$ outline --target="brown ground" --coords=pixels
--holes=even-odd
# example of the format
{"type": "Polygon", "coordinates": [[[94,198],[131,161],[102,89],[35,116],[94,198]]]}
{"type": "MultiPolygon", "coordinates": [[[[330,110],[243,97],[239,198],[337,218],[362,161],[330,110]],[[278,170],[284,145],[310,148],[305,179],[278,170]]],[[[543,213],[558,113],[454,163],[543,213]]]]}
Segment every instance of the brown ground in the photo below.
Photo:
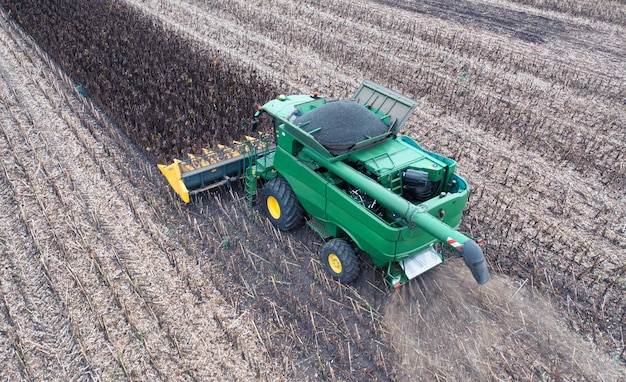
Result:
{"type": "Polygon", "coordinates": [[[572,12],[588,3],[569,1],[570,8],[552,10],[549,0],[532,8],[513,2],[397,2],[348,2],[278,1],[248,2],[233,0],[210,4],[199,1],[126,1],[230,59],[251,63],[286,92],[318,90],[333,97],[347,97],[364,78],[375,79],[422,101],[406,132],[426,147],[455,158],[474,190],[464,229],[486,237],[485,251],[495,277],[484,287],[477,287],[459,262],[448,262],[393,294],[384,291],[379,271],[365,264],[362,277],[352,287],[330,283],[313,255],[320,243],[304,229],[288,234],[277,233],[262,219],[246,213],[238,188],[198,199],[193,206],[179,206],[151,164],[89,100],[77,95],[68,79],[3,13],[0,17],[0,123],[1,129],[0,245],[2,249],[0,323],[2,379],[373,380],[624,380],[626,258],[625,143],[626,109],[624,19],[603,16],[605,12],[624,12],[623,3],[607,2],[584,14],[572,12]]]}

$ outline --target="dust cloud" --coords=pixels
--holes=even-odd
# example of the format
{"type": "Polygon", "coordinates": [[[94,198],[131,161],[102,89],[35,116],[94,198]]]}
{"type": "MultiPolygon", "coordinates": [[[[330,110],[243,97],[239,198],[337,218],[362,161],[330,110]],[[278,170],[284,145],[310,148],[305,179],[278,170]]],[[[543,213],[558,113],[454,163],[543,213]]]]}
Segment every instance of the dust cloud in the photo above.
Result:
{"type": "Polygon", "coordinates": [[[398,380],[469,381],[499,381],[504,380],[529,381],[626,381],[626,368],[595,348],[593,344],[567,328],[566,324],[547,300],[524,283],[515,283],[497,275],[492,275],[490,282],[479,287],[459,259],[444,264],[399,289],[385,308],[385,318],[390,330],[391,341],[401,358],[397,360],[398,380]]]}

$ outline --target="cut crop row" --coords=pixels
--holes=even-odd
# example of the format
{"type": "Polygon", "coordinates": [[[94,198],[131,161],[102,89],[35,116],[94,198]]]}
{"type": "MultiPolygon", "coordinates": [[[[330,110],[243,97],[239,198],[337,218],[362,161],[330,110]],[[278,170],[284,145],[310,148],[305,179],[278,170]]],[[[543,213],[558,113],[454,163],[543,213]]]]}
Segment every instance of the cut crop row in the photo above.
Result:
{"type": "Polygon", "coordinates": [[[619,127],[626,123],[622,110],[625,94],[620,78],[608,75],[591,68],[573,67],[565,60],[557,64],[539,55],[529,58],[527,54],[497,41],[473,39],[468,31],[429,29],[412,20],[400,19],[383,13],[359,17],[366,12],[356,12],[353,4],[330,4],[322,10],[312,5],[303,9],[293,4],[282,4],[287,14],[298,14],[298,18],[279,20],[279,16],[264,8],[246,7],[236,1],[210,5],[220,14],[247,25],[254,25],[257,30],[288,46],[295,45],[304,46],[323,57],[330,57],[336,67],[355,70],[360,73],[372,73],[373,77],[419,99],[428,99],[443,115],[452,115],[506,140],[518,140],[527,148],[554,160],[570,162],[583,170],[598,170],[605,184],[617,188],[626,183],[626,170],[613,165],[623,159],[621,144],[626,137],[619,127]],[[357,45],[346,34],[347,29],[359,36],[357,45]],[[335,12],[343,17],[334,17],[335,12]]]}

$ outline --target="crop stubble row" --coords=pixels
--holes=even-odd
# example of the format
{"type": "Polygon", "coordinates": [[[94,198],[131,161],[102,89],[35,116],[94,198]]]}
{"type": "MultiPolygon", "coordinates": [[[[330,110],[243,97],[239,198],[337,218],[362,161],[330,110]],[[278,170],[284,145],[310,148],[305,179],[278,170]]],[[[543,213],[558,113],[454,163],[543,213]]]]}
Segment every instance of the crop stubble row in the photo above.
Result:
{"type": "MultiPolygon", "coordinates": [[[[550,58],[537,56],[530,62],[526,51],[520,52],[492,39],[483,42],[472,39],[467,32],[420,29],[414,22],[380,13],[371,18],[373,27],[363,27],[364,20],[357,15],[370,14],[353,9],[354,5],[328,5],[323,11],[314,6],[302,7],[280,3],[281,12],[295,17],[278,20],[275,12],[267,7],[257,7],[235,1],[205,6],[205,12],[198,12],[198,5],[191,2],[187,10],[161,0],[151,10],[155,16],[166,15],[168,21],[178,12],[185,15],[186,34],[192,27],[197,30],[195,37],[212,46],[225,46],[239,54],[256,59],[261,53],[266,55],[265,61],[287,63],[280,70],[279,78],[299,77],[300,87],[306,86],[308,71],[301,67],[301,61],[314,60],[313,68],[321,69],[320,77],[334,69],[360,73],[369,72],[417,97],[432,100],[441,115],[454,115],[504,140],[517,140],[525,147],[555,160],[565,160],[585,170],[590,169],[599,171],[605,184],[619,187],[624,181],[624,169],[612,165],[624,159],[619,147],[624,137],[619,127],[625,121],[618,111],[625,94],[618,77],[596,76],[597,72],[586,67],[572,68],[567,61],[554,63],[550,58]],[[227,30],[234,24],[225,22],[229,17],[240,24],[253,25],[265,35],[287,46],[299,46],[298,50],[283,50],[252,36],[245,29],[227,30]],[[346,38],[345,30],[355,31],[364,30],[360,40],[369,44],[356,44],[346,38]],[[341,15],[351,15],[350,20],[334,17],[328,8],[341,15]],[[324,59],[316,58],[315,48],[324,59]],[[427,60],[414,60],[424,56],[427,60]]],[[[352,77],[340,80],[348,84],[327,83],[329,91],[350,92],[352,77]]]]}
{"type": "Polygon", "coordinates": [[[606,21],[618,24],[624,26],[626,22],[626,11],[621,1],[617,0],[607,0],[590,3],[584,0],[515,0],[517,3],[530,5],[537,8],[565,13],[574,16],[589,18],[600,21],[606,21]]]}
{"type": "Polygon", "coordinates": [[[510,46],[494,42],[493,35],[483,41],[471,38],[466,30],[449,30],[432,20],[434,29],[361,2],[349,4],[329,3],[322,12],[313,4],[297,9],[284,2],[265,2],[263,6],[231,2],[214,15],[207,7],[192,3],[175,5],[172,2],[133,3],[144,10],[150,6],[154,16],[168,15],[167,21],[206,44],[223,48],[224,51],[243,61],[257,60],[256,66],[270,71],[265,74],[278,83],[288,84],[292,90],[311,90],[312,83],[336,96],[349,95],[361,76],[373,77],[424,100],[423,111],[417,112],[419,131],[408,131],[423,143],[474,163],[462,164],[477,186],[468,218],[473,222],[471,230],[487,231],[492,262],[506,273],[513,271],[556,289],[563,286],[568,298],[583,298],[582,314],[593,318],[608,299],[616,310],[610,316],[610,333],[619,333],[620,285],[615,282],[623,265],[610,256],[604,270],[593,266],[604,251],[611,253],[620,245],[619,224],[625,218],[615,207],[620,201],[611,196],[594,197],[598,193],[602,194],[602,184],[618,189],[623,181],[623,169],[610,166],[612,160],[620,161],[619,150],[614,150],[622,140],[621,130],[613,128],[624,116],[611,114],[618,110],[623,93],[619,78],[596,77],[597,73],[582,65],[573,68],[566,59],[554,65],[545,52],[536,56],[529,68],[528,49],[522,44],[510,46]],[[575,268],[583,281],[579,286],[569,279],[553,283],[546,271],[540,270],[547,260],[557,269],[575,268]],[[590,186],[585,183],[564,194],[572,175],[592,170],[606,173],[594,176],[602,181],[590,186]],[[585,225],[597,210],[609,213],[604,223],[590,227],[606,237],[607,244],[596,241],[585,225]],[[341,21],[352,18],[353,31],[364,29],[371,34],[355,38],[343,33],[341,21]],[[563,173],[555,175],[546,159],[557,159],[565,165],[563,173]],[[589,242],[602,246],[591,257],[579,254],[589,242]],[[301,22],[278,22],[276,8],[301,22]],[[596,162],[597,148],[608,147],[617,157],[601,156],[596,162]],[[592,136],[577,127],[601,122],[592,136]],[[574,223],[563,224],[562,213],[578,215],[574,223]],[[602,283],[600,299],[591,299],[598,291],[585,290],[602,283]],[[183,6],[193,5],[194,15],[180,16],[186,12],[183,6]],[[568,206],[545,205],[546,201],[562,201],[568,206]],[[353,41],[368,41],[368,49],[353,41]],[[463,72],[469,74],[464,83],[461,80],[463,72]],[[415,62],[415,56],[424,58],[423,62],[415,62]],[[365,20],[357,15],[374,15],[365,20]],[[593,109],[584,108],[588,100],[593,109]],[[551,183],[536,180],[549,178],[551,183]],[[274,36],[269,41],[261,36],[274,36]],[[527,223],[526,216],[535,216],[527,223]],[[574,238],[573,245],[565,239],[574,238]],[[547,135],[554,141],[545,142],[547,135]]]}
{"type": "MultiPolygon", "coordinates": [[[[6,315],[12,318],[16,325],[9,329],[23,365],[22,372],[36,378],[54,375],[93,377],[123,375],[150,379],[181,374],[193,379],[227,375],[244,378],[250,370],[236,366],[227,355],[236,350],[248,355],[251,370],[259,359],[245,342],[234,344],[223,339],[223,332],[212,329],[219,322],[230,319],[227,309],[205,309],[215,303],[211,288],[189,284],[203,281],[194,275],[182,279],[177,273],[191,271],[185,261],[170,262],[178,250],[167,246],[156,226],[140,226],[138,222],[148,222],[152,219],[145,205],[128,196],[129,191],[112,168],[109,147],[84,126],[90,117],[79,110],[66,107],[77,102],[46,72],[42,62],[22,54],[24,47],[6,38],[6,65],[12,64],[11,70],[3,71],[3,79],[6,84],[3,100],[7,122],[3,125],[6,181],[12,190],[13,203],[23,209],[23,214],[13,215],[15,227],[23,227],[37,249],[31,254],[18,253],[33,246],[11,237],[5,238],[15,250],[9,268],[26,278],[6,287],[5,299],[17,298],[16,303],[6,302],[6,315]],[[22,328],[32,325],[53,331],[42,336],[22,328]],[[19,298],[24,298],[35,314],[22,314],[19,298]],[[43,292],[49,301],[31,300],[43,292]],[[43,354],[34,352],[32,346],[38,346],[43,354]],[[48,318],[42,322],[36,318],[40,314],[48,318]],[[36,283],[47,279],[47,286],[36,283]],[[28,288],[34,288],[38,293],[30,293],[28,288]],[[206,343],[207,339],[217,340],[212,344],[206,343]],[[195,296],[191,289],[202,292],[195,296]],[[61,342],[66,348],[57,349],[61,342]]],[[[230,329],[232,339],[238,339],[239,330],[230,329]]]]}

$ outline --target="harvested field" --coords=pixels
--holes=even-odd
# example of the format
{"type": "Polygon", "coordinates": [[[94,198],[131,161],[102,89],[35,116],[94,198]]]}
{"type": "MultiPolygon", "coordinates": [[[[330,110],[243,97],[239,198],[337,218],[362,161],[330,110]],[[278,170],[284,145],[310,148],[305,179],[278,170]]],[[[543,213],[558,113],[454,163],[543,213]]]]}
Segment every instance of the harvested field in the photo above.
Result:
{"type": "Polygon", "coordinates": [[[2,379],[387,380],[626,380],[626,165],[625,7],[622,2],[546,1],[416,2],[372,1],[286,2],[132,0],[46,3],[2,0],[0,62],[1,231],[0,328],[2,379]],[[349,96],[366,77],[420,100],[421,105],[404,132],[429,149],[454,158],[473,190],[463,229],[486,238],[484,249],[495,278],[484,287],[477,287],[457,261],[446,263],[393,294],[384,289],[381,272],[364,262],[362,275],[352,286],[329,281],[315,255],[321,242],[304,228],[289,234],[277,232],[261,217],[247,211],[238,186],[198,198],[190,205],[181,205],[156,170],[155,163],[250,134],[248,122],[255,105],[279,93],[319,91],[337,99],[349,96]]]}
{"type": "Polygon", "coordinates": [[[277,378],[268,367],[272,362],[254,335],[254,325],[246,314],[237,314],[208,278],[203,277],[198,264],[186,249],[167,236],[168,231],[154,206],[155,200],[139,191],[131,180],[151,166],[138,160],[135,150],[93,105],[73,90],[67,77],[3,14],[0,53],[2,59],[0,103],[2,107],[0,145],[2,152],[1,244],[3,252],[0,282],[3,299],[1,307],[2,380],[137,379],[232,379],[277,378]]]}

